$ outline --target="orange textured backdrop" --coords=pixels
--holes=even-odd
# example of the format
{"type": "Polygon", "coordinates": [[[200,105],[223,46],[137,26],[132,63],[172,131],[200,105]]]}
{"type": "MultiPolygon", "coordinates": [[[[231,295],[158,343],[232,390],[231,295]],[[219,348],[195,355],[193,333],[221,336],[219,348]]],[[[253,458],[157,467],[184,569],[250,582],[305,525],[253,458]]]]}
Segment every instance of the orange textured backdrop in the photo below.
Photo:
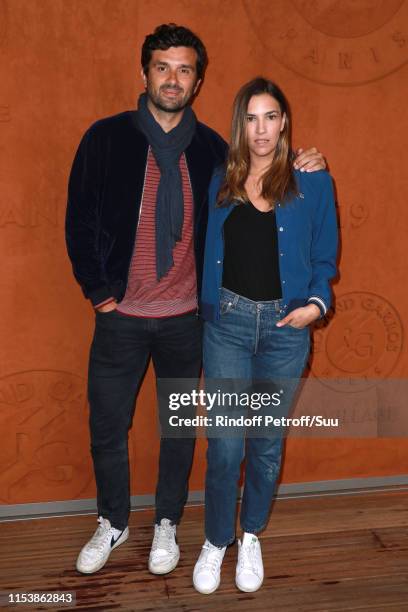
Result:
{"type": "MultiPolygon", "coordinates": [[[[85,381],[89,346],[93,329],[93,312],[74,281],[65,248],[63,229],[68,172],[81,135],[95,119],[132,108],[141,89],[139,58],[144,36],[160,23],[173,21],[187,25],[202,37],[209,51],[210,65],[195,110],[199,117],[227,138],[232,99],[240,84],[261,72],[279,83],[292,103],[295,146],[316,145],[326,156],[336,183],[342,231],[341,279],[336,285],[337,315],[327,328],[317,332],[312,374],[327,377],[407,377],[408,359],[403,339],[408,303],[406,278],[407,192],[408,4],[402,0],[327,1],[323,0],[57,0],[0,0],[0,233],[1,273],[0,418],[2,437],[0,448],[0,501],[4,504],[95,497],[89,451],[85,381]]],[[[292,482],[390,475],[408,473],[408,446],[405,439],[313,440],[289,440],[286,451],[282,482],[292,482]]],[[[150,370],[139,397],[130,443],[134,494],[153,493],[156,476],[158,448],[153,374],[150,370]]],[[[201,439],[195,460],[190,490],[203,489],[205,443],[201,439]]]]}

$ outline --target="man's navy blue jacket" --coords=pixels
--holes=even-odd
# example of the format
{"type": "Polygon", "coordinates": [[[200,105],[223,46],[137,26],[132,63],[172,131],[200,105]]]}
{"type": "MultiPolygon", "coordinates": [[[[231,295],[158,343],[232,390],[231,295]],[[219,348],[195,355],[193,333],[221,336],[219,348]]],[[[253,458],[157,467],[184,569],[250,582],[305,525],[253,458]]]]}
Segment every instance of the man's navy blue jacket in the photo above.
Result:
{"type": "MultiPolygon", "coordinates": [[[[120,302],[126,291],[129,269],[134,247],[144,184],[148,149],[148,142],[136,124],[136,111],[129,111],[98,121],[89,128],[82,139],[75,157],[69,180],[66,222],[66,241],[75,276],[85,295],[95,305],[112,296],[120,302]]],[[[201,283],[205,238],[208,215],[208,189],[213,170],[225,161],[228,146],[216,132],[197,121],[196,133],[185,153],[192,188],[194,205],[194,242],[198,289],[199,295],[201,283]]]]}

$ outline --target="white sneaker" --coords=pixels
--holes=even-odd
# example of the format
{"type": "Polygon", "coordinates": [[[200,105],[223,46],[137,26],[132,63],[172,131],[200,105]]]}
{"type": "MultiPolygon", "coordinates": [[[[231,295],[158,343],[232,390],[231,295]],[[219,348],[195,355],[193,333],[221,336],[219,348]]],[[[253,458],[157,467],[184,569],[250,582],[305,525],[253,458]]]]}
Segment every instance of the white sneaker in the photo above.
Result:
{"type": "Polygon", "coordinates": [[[155,525],[154,530],[154,536],[149,557],[148,568],[151,573],[156,574],[165,574],[170,572],[177,566],[180,556],[180,552],[179,547],[176,541],[176,525],[172,525],[169,519],[163,518],[160,523],[155,525]]]}
{"type": "Polygon", "coordinates": [[[94,573],[103,567],[107,560],[112,550],[127,540],[129,533],[128,526],[122,531],[112,527],[109,520],[100,516],[98,519],[99,526],[92,537],[82,549],[80,552],[76,562],[76,568],[79,572],[87,574],[94,573]]]}
{"type": "Polygon", "coordinates": [[[250,533],[244,532],[242,542],[238,539],[238,559],[236,569],[236,585],[241,591],[248,592],[252,592],[258,590],[262,584],[264,576],[261,548],[259,540],[256,535],[250,533]]]}
{"type": "Polygon", "coordinates": [[[213,545],[206,539],[201,551],[200,555],[196,563],[193,574],[193,583],[196,590],[203,594],[209,594],[214,592],[219,587],[220,581],[220,575],[221,565],[226,551],[226,547],[219,548],[213,545]]]}

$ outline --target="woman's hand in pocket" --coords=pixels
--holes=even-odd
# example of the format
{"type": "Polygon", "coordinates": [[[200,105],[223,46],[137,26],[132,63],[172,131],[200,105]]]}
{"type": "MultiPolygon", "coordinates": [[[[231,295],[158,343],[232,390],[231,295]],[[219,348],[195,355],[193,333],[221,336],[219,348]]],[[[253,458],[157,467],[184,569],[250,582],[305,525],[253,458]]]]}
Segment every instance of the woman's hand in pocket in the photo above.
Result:
{"type": "Polygon", "coordinates": [[[307,326],[320,317],[320,310],[317,305],[311,303],[306,306],[298,308],[292,311],[282,319],[275,325],[278,327],[283,327],[287,325],[298,329],[302,329],[307,326]]]}

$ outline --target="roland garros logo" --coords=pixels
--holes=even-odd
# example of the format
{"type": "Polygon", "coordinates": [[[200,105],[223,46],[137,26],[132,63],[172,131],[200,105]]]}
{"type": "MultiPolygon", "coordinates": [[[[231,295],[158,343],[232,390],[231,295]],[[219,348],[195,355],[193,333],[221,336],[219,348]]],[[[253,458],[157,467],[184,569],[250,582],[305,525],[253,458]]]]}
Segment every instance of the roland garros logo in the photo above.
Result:
{"type": "Polygon", "coordinates": [[[315,332],[315,346],[312,367],[312,372],[315,377],[325,379],[340,379],[351,378],[368,380],[372,379],[387,378],[393,371],[401,354],[403,343],[403,327],[399,314],[395,308],[387,299],[373,293],[363,292],[353,292],[342,295],[337,299],[335,316],[328,326],[315,332]]]}
{"type": "Polygon", "coordinates": [[[74,373],[54,370],[31,370],[11,374],[0,379],[0,425],[3,432],[2,446],[3,468],[0,475],[0,503],[22,503],[37,499],[38,491],[41,491],[41,499],[55,499],[78,498],[88,493],[92,477],[92,470],[88,451],[89,437],[87,424],[88,412],[85,381],[74,373]]]}
{"type": "Polygon", "coordinates": [[[279,62],[296,73],[315,82],[332,85],[357,85],[378,80],[404,66],[408,60],[408,3],[403,0],[293,0],[243,0],[248,19],[261,43],[279,62]]]}

